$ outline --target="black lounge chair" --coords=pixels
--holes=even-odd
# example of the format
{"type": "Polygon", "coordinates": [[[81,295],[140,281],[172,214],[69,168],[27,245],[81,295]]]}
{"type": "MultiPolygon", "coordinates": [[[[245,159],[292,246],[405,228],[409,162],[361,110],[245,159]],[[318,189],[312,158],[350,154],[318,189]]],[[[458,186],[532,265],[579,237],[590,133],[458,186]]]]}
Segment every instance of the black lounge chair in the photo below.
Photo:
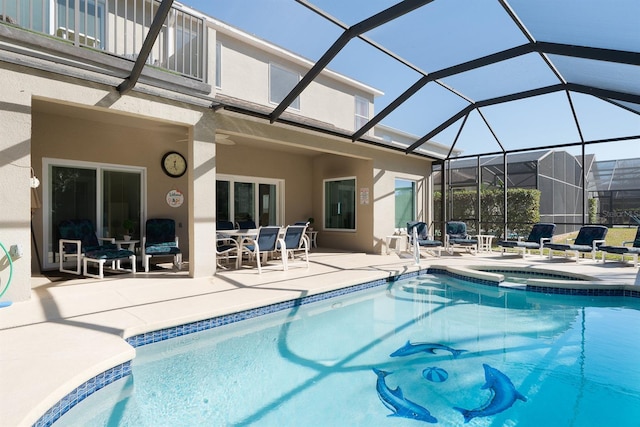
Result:
{"type": "Polygon", "coordinates": [[[626,241],[622,242],[622,246],[607,246],[603,245],[599,247],[599,250],[602,251],[602,260],[604,264],[606,253],[618,254],[621,255],[621,262],[624,262],[624,257],[628,256],[632,257],[634,267],[638,267],[638,256],[640,253],[640,227],[638,227],[634,241],[626,241]],[[632,246],[625,246],[625,245],[632,243],[632,246]]]}
{"type": "Polygon", "coordinates": [[[543,250],[545,242],[550,242],[555,230],[556,225],[552,223],[538,223],[533,226],[529,235],[525,242],[520,240],[516,241],[513,240],[499,241],[498,244],[501,248],[503,257],[507,248],[514,249],[519,252],[522,252],[522,257],[524,258],[527,252],[533,249],[540,249],[540,255],[543,255],[543,250]]]}
{"type": "Polygon", "coordinates": [[[476,253],[478,246],[478,240],[473,238],[467,234],[467,228],[466,223],[459,221],[450,221],[446,223],[446,239],[445,246],[448,252],[452,253],[454,247],[461,247],[470,252],[476,253]]]}
{"type": "Polygon", "coordinates": [[[576,258],[576,262],[579,262],[579,253],[591,253],[592,260],[595,260],[595,255],[601,244],[605,242],[605,238],[608,231],[608,227],[597,225],[591,225],[587,226],[582,226],[573,244],[548,243],[544,246],[549,249],[549,261],[553,258],[553,250],[575,253],[576,258]]]}
{"type": "Polygon", "coordinates": [[[409,247],[414,248],[414,253],[419,254],[421,249],[424,249],[428,251],[432,251],[439,256],[441,255],[441,251],[443,244],[441,241],[432,239],[428,234],[428,228],[426,222],[412,221],[407,223],[407,234],[409,247]]]}

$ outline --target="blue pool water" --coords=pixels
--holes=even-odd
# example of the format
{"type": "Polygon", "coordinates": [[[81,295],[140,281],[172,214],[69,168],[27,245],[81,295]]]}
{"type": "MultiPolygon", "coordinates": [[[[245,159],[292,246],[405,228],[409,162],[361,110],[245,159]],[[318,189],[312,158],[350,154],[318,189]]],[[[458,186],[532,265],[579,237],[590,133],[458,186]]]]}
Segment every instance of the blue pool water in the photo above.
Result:
{"type": "Polygon", "coordinates": [[[376,426],[463,425],[467,414],[470,426],[639,426],[640,414],[640,298],[562,296],[500,289],[441,276],[426,275],[402,280],[376,288],[137,348],[131,375],[99,391],[65,414],[54,426],[376,426]],[[388,416],[397,411],[407,416],[417,412],[422,420],[388,416]],[[488,377],[494,381],[483,389],[488,377]]]}

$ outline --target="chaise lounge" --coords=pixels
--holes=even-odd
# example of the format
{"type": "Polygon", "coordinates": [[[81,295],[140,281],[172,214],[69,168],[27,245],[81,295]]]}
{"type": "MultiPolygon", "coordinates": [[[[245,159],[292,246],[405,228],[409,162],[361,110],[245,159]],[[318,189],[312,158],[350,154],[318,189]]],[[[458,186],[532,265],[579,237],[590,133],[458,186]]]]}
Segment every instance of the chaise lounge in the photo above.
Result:
{"type": "Polygon", "coordinates": [[[59,237],[59,251],[60,255],[58,271],[102,279],[104,275],[104,264],[110,261],[111,269],[136,273],[136,258],[133,251],[122,249],[116,247],[114,238],[105,238],[97,237],[96,231],[92,221],[87,219],[62,220],[58,227],[59,237]],[[75,269],[67,269],[64,262],[71,258],[75,259],[75,269]],[[123,269],[120,264],[125,260],[130,260],[132,269],[123,269]],[[89,271],[89,263],[98,265],[98,273],[94,274],[89,271]]]}
{"type": "Polygon", "coordinates": [[[593,261],[595,261],[596,251],[599,250],[599,246],[605,242],[605,238],[608,231],[608,227],[597,225],[590,225],[588,226],[582,226],[573,244],[548,243],[544,246],[549,249],[548,259],[551,260],[553,257],[553,250],[562,251],[566,253],[574,253],[575,255],[576,262],[578,262],[580,257],[580,253],[590,253],[593,261]]]}
{"type": "Polygon", "coordinates": [[[441,241],[432,239],[427,232],[427,225],[425,222],[413,221],[407,223],[407,234],[409,247],[413,248],[414,252],[417,257],[421,249],[425,249],[427,251],[432,251],[439,256],[441,255],[441,250],[443,245],[441,241]]]}
{"type": "Polygon", "coordinates": [[[533,226],[529,235],[525,242],[520,240],[516,241],[513,240],[499,241],[497,245],[501,247],[502,255],[504,257],[506,249],[514,249],[522,254],[522,258],[525,258],[526,254],[532,249],[539,249],[541,257],[543,254],[543,250],[545,242],[551,242],[556,226],[554,223],[538,223],[533,226]]]}
{"type": "Polygon", "coordinates": [[[464,248],[467,252],[475,254],[478,248],[478,240],[473,238],[467,234],[467,228],[466,223],[459,221],[450,221],[446,223],[446,238],[445,245],[446,249],[449,253],[453,253],[453,249],[456,247],[464,248]]]}
{"type": "Polygon", "coordinates": [[[622,246],[607,246],[603,245],[599,247],[599,250],[602,251],[602,260],[604,264],[606,262],[606,254],[608,253],[621,255],[621,262],[624,262],[624,257],[628,256],[632,257],[633,261],[633,266],[636,267],[638,266],[638,256],[640,253],[640,227],[638,227],[634,241],[626,241],[622,242],[622,246]],[[625,246],[632,243],[632,246],[625,246]]]}

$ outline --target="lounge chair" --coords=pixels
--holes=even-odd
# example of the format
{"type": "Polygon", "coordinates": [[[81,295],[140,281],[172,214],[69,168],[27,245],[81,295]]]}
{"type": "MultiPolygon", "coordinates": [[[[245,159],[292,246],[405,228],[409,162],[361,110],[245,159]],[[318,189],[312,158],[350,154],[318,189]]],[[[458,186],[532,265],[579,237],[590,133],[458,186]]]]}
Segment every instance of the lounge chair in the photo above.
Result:
{"type": "Polygon", "coordinates": [[[421,249],[431,252],[440,256],[443,244],[441,241],[433,239],[428,234],[428,228],[426,222],[412,221],[407,223],[407,235],[409,247],[413,248],[416,259],[418,259],[421,249]]]}
{"type": "Polygon", "coordinates": [[[478,240],[473,238],[467,234],[467,228],[465,223],[460,221],[450,221],[446,223],[445,249],[452,254],[455,247],[460,247],[471,253],[476,253],[478,248],[478,240]]]}
{"type": "Polygon", "coordinates": [[[499,241],[497,245],[501,247],[503,257],[506,249],[514,249],[518,252],[521,252],[524,259],[526,253],[532,249],[539,249],[541,257],[543,254],[543,250],[545,242],[550,242],[555,231],[556,225],[552,223],[538,223],[533,226],[529,235],[525,242],[520,240],[516,241],[513,240],[499,241]]]}
{"type": "Polygon", "coordinates": [[[80,275],[82,271],[82,262],[83,258],[87,252],[110,250],[116,250],[115,238],[103,238],[97,237],[95,228],[93,222],[87,219],[72,219],[61,221],[58,226],[59,242],[59,271],[73,274],[80,275]],[[65,268],[64,263],[71,258],[75,258],[75,269],[71,269],[65,268]]]}
{"type": "Polygon", "coordinates": [[[633,266],[636,267],[638,266],[638,256],[640,253],[640,227],[638,227],[634,241],[626,241],[622,242],[622,246],[607,246],[603,245],[599,247],[599,250],[602,251],[602,260],[604,264],[605,258],[607,253],[617,254],[621,255],[621,262],[624,262],[624,256],[630,256],[633,260],[633,266]],[[625,246],[631,244],[632,242],[632,246],[625,246]]]}
{"type": "MultiPolygon", "coordinates": [[[[268,256],[277,250],[278,239],[280,231],[280,227],[276,226],[265,226],[259,228],[255,238],[246,238],[241,244],[241,249],[243,253],[247,253],[251,259],[255,259],[258,267],[258,271],[261,275],[262,269],[262,264],[267,262],[268,256]]],[[[283,271],[285,268],[285,256],[283,253],[282,259],[283,271]]]]}
{"type": "Polygon", "coordinates": [[[60,237],[59,244],[60,258],[59,271],[74,274],[102,279],[104,275],[104,265],[109,262],[113,270],[131,272],[136,273],[136,258],[134,252],[130,250],[120,249],[116,246],[114,238],[101,238],[97,237],[93,223],[87,219],[61,221],[58,228],[60,237]],[[70,258],[75,258],[75,270],[65,269],[64,262],[70,258]],[[121,261],[126,260],[131,261],[131,269],[121,268],[121,261]],[[97,265],[99,273],[95,274],[89,271],[89,263],[97,265]]]}
{"type": "Polygon", "coordinates": [[[151,257],[163,257],[172,256],[174,259],[173,263],[175,268],[181,270],[182,258],[182,254],[179,245],[179,239],[175,232],[175,222],[173,219],[161,218],[151,219],[146,220],[145,233],[142,244],[142,256],[145,272],[149,272],[149,263],[151,257]]]}
{"type": "Polygon", "coordinates": [[[605,242],[605,239],[608,229],[607,227],[598,225],[581,226],[577,236],[572,244],[547,243],[545,246],[549,251],[548,259],[551,260],[553,257],[553,251],[563,251],[566,253],[574,253],[576,258],[576,262],[579,262],[580,253],[590,253],[593,261],[595,261],[596,252],[601,244],[605,242]]]}
{"type": "Polygon", "coordinates": [[[296,256],[298,254],[309,269],[309,261],[308,257],[309,249],[309,241],[306,235],[307,225],[294,225],[286,226],[284,237],[277,242],[277,249],[282,253],[284,264],[284,269],[287,270],[291,264],[292,260],[295,264],[296,256]]]}

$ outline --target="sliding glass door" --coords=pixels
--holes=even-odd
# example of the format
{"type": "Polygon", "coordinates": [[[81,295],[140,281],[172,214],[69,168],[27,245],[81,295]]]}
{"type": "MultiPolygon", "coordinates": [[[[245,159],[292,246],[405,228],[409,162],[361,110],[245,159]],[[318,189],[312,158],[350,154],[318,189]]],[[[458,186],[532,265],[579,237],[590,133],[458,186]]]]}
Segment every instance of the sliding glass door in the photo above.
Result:
{"type": "Polygon", "coordinates": [[[58,258],[58,225],[61,221],[71,219],[89,219],[96,229],[96,234],[100,237],[113,237],[121,239],[125,234],[132,235],[135,240],[140,238],[144,215],[144,185],[145,169],[81,162],[66,162],[61,160],[45,159],[47,174],[44,186],[45,195],[43,208],[48,212],[45,222],[43,245],[45,252],[43,259],[45,268],[53,268],[57,266],[58,258]]]}
{"type": "Polygon", "coordinates": [[[281,195],[282,181],[251,177],[240,177],[219,175],[216,182],[217,199],[216,206],[216,219],[235,222],[252,220],[257,226],[278,225],[282,223],[281,216],[283,199],[281,195]]]}

